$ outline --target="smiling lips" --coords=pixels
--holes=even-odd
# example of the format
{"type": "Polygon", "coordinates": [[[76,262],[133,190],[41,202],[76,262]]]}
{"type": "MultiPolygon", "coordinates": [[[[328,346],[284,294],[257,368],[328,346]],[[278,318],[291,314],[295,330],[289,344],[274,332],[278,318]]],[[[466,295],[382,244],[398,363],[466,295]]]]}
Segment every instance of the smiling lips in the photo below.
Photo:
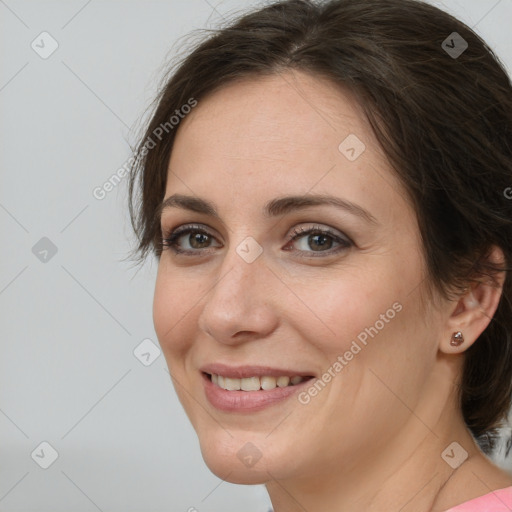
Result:
{"type": "Polygon", "coordinates": [[[255,412],[285,399],[292,395],[308,381],[313,378],[313,374],[292,370],[274,368],[259,366],[247,366],[231,367],[220,363],[205,366],[200,369],[202,373],[206,398],[215,408],[227,412],[255,412]]]}
{"type": "Polygon", "coordinates": [[[212,382],[221,388],[225,390],[233,391],[238,390],[248,391],[271,390],[277,387],[286,387],[290,385],[295,385],[305,380],[303,376],[292,376],[294,377],[282,376],[277,377],[271,376],[261,376],[263,377],[254,376],[246,378],[231,378],[212,373],[210,376],[212,382]]]}

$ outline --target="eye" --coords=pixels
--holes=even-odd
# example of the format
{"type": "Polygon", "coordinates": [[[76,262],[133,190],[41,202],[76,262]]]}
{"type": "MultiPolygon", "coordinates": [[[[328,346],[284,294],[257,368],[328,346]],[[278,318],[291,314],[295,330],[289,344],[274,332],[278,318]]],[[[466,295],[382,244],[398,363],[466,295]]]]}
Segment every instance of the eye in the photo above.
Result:
{"type": "Polygon", "coordinates": [[[186,225],[178,228],[173,231],[168,232],[163,236],[162,243],[163,249],[168,248],[172,249],[176,253],[183,253],[188,254],[192,253],[196,254],[199,252],[210,248],[210,244],[212,240],[216,240],[211,234],[199,225],[186,225]],[[184,244],[179,240],[184,239],[184,244]]]}
{"type": "Polygon", "coordinates": [[[300,255],[306,257],[315,257],[335,254],[343,250],[350,248],[353,244],[351,240],[346,237],[340,235],[328,228],[322,228],[318,226],[307,228],[301,227],[294,229],[289,239],[289,243],[284,249],[299,253],[308,253],[300,255]],[[289,244],[299,239],[301,248],[297,250],[288,249],[289,244]],[[331,251],[333,244],[338,244],[338,247],[331,251]]]}
{"type": "MultiPolygon", "coordinates": [[[[302,257],[315,257],[332,255],[349,248],[353,246],[353,242],[347,237],[339,234],[328,228],[322,228],[318,226],[307,228],[301,227],[295,228],[289,237],[286,246],[282,249],[296,253],[302,257]],[[299,240],[301,248],[297,249],[290,248],[290,244],[299,240]]],[[[205,229],[199,225],[185,225],[173,230],[167,231],[162,238],[162,249],[168,248],[179,254],[183,254],[196,255],[209,249],[222,247],[222,243],[216,246],[211,245],[212,241],[216,241],[216,238],[205,229]]]]}

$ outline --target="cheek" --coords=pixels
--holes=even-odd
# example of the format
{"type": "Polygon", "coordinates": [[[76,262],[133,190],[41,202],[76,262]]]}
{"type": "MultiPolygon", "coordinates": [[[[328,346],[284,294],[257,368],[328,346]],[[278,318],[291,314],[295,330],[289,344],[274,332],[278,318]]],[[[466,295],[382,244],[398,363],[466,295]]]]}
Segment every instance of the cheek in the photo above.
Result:
{"type": "Polygon", "coordinates": [[[393,403],[394,392],[407,403],[416,403],[426,378],[435,360],[435,328],[425,320],[420,298],[420,290],[417,284],[421,276],[420,268],[417,264],[397,265],[393,262],[376,272],[356,274],[326,294],[328,298],[322,306],[326,321],[335,332],[322,347],[329,360],[328,368],[332,368],[336,361],[341,363],[333,370],[340,373],[341,378],[336,378],[329,399],[336,403],[343,397],[348,397],[346,405],[354,412],[355,425],[369,421],[368,409],[385,424],[391,407],[397,406],[396,418],[401,418],[401,402],[393,403]]]}
{"type": "MultiPolygon", "coordinates": [[[[301,324],[308,341],[322,354],[326,370],[343,373],[346,377],[337,380],[333,388],[353,386],[354,394],[360,384],[357,378],[347,379],[370,367],[392,384],[404,378],[404,374],[414,369],[418,377],[424,370],[417,367],[427,358],[432,359],[432,348],[428,338],[424,321],[417,284],[421,279],[421,261],[413,258],[406,259],[373,255],[360,263],[312,281],[303,281],[301,289],[294,288],[312,311],[301,308],[302,316],[301,324]],[[341,363],[337,356],[342,356],[341,363]]],[[[365,383],[378,385],[373,377],[365,383]]],[[[299,317],[299,311],[294,316],[299,317]]]]}
{"type": "Polygon", "coordinates": [[[393,279],[381,269],[378,273],[381,279],[374,279],[375,272],[353,270],[349,275],[344,272],[337,275],[333,273],[304,284],[299,288],[295,285],[296,294],[303,300],[302,308],[296,310],[294,315],[302,318],[300,322],[307,334],[307,338],[323,352],[332,357],[342,354],[351,347],[352,341],[357,340],[361,346],[375,334],[375,324],[378,332],[389,329],[389,324],[394,322],[400,315],[401,306],[398,302],[401,296],[399,289],[393,287],[393,279]]]}
{"type": "Polygon", "coordinates": [[[191,319],[194,313],[193,305],[197,300],[189,290],[189,286],[174,273],[165,272],[162,263],[159,267],[156,281],[153,302],[153,321],[156,334],[166,357],[170,354],[176,355],[187,349],[188,344],[187,340],[191,340],[192,336],[188,336],[184,333],[191,324],[191,319]]]}

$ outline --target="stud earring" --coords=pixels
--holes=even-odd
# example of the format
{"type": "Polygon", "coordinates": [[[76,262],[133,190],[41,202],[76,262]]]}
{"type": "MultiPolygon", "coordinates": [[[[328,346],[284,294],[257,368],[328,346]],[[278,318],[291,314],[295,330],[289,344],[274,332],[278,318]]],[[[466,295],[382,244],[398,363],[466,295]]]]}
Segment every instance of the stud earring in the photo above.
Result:
{"type": "Polygon", "coordinates": [[[463,335],[461,331],[458,331],[453,333],[451,339],[450,344],[453,346],[457,347],[461,345],[464,341],[464,339],[463,335]]]}

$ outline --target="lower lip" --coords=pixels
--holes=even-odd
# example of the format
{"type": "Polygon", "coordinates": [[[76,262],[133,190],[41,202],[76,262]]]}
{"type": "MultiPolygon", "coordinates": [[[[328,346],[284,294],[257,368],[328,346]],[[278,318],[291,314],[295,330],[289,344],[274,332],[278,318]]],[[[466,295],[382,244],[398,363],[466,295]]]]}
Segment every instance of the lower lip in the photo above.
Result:
{"type": "Polygon", "coordinates": [[[227,412],[255,412],[266,408],[277,403],[281,402],[308,385],[310,378],[298,384],[284,387],[277,387],[271,390],[249,391],[231,391],[225,390],[213,383],[208,375],[202,374],[204,382],[206,396],[209,402],[217,409],[227,412]]]}

